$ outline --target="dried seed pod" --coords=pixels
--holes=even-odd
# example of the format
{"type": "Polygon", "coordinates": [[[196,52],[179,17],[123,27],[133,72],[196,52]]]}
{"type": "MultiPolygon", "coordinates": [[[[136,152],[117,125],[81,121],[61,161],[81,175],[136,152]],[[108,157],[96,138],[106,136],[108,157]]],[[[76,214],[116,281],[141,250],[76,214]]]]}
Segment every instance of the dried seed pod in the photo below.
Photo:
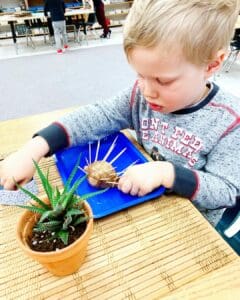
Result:
{"type": "Polygon", "coordinates": [[[108,162],[104,161],[96,161],[84,167],[84,169],[87,175],[87,177],[89,184],[95,187],[105,188],[108,187],[112,187],[116,185],[118,180],[118,176],[115,170],[112,165],[108,162]]]}

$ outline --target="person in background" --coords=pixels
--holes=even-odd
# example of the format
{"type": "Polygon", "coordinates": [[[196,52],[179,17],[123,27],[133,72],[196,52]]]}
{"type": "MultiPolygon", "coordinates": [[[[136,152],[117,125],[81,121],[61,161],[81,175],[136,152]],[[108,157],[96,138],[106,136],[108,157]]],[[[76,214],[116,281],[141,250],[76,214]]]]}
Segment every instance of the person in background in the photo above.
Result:
{"type": "Polygon", "coordinates": [[[25,1],[20,1],[20,7],[22,11],[26,11],[26,6],[25,1]]]}
{"type": "Polygon", "coordinates": [[[69,49],[68,42],[66,28],[66,23],[64,14],[65,12],[65,5],[63,0],[45,0],[44,7],[44,14],[47,18],[48,16],[48,12],[50,12],[50,15],[54,32],[54,36],[57,50],[57,54],[62,54],[64,50],[69,49]]]}
{"type": "Polygon", "coordinates": [[[51,45],[54,45],[55,41],[54,36],[54,32],[52,22],[51,17],[47,17],[47,23],[49,34],[49,38],[51,45]]]}
{"type": "Polygon", "coordinates": [[[119,179],[118,188],[122,192],[141,197],[162,185],[170,192],[189,199],[213,225],[217,223],[226,207],[232,207],[236,205],[237,198],[240,194],[240,107],[238,98],[223,90],[209,79],[219,70],[228,51],[228,47],[233,34],[240,6],[239,0],[190,0],[136,0],[133,4],[125,23],[123,36],[124,48],[128,61],[137,74],[136,83],[112,98],[99,101],[95,104],[83,106],[36,133],[33,138],[18,151],[4,159],[0,165],[0,180],[5,189],[15,189],[14,177],[18,183],[24,183],[32,178],[34,171],[32,159],[38,162],[42,157],[50,155],[63,148],[76,145],[83,145],[124,129],[130,128],[135,130],[138,142],[143,146],[147,153],[152,154],[155,160],[129,167],[119,179]]]}
{"type": "Polygon", "coordinates": [[[99,24],[103,27],[103,32],[100,38],[110,38],[111,32],[108,25],[109,23],[108,19],[105,17],[105,13],[104,4],[102,0],[93,0],[94,6],[95,11],[97,20],[99,24]]]}

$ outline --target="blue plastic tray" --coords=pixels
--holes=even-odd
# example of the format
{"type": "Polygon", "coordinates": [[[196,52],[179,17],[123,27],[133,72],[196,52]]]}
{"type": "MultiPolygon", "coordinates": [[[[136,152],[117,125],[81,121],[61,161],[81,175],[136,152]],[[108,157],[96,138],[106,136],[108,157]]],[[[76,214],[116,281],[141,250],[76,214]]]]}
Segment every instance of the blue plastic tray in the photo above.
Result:
{"type": "MultiPolygon", "coordinates": [[[[159,196],[163,194],[166,188],[161,187],[142,197],[134,196],[123,193],[114,187],[101,194],[98,195],[87,200],[93,211],[94,218],[100,218],[151,199],[159,196]]],[[[100,141],[100,145],[98,157],[98,160],[104,159],[103,158],[117,136],[116,145],[110,156],[106,160],[110,162],[123,148],[127,148],[125,152],[112,164],[118,173],[137,160],[137,164],[140,163],[146,162],[147,160],[125,135],[119,132],[104,138],[100,141]]],[[[65,183],[77,161],[81,152],[80,165],[83,169],[86,164],[86,157],[89,161],[89,145],[72,147],[56,153],[55,158],[56,164],[63,181],[65,183]]],[[[81,195],[99,190],[89,185],[86,178],[78,188],[77,193],[81,195]]],[[[97,147],[97,142],[91,144],[91,160],[94,161],[97,147]]],[[[77,175],[78,177],[85,174],[79,168],[77,175]]]]}

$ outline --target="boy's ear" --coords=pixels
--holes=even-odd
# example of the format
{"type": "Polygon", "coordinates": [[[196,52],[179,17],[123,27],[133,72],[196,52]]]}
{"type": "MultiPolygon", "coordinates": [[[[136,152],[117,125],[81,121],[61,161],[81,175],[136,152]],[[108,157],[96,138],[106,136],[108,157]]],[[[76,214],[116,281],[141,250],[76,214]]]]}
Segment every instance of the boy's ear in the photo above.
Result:
{"type": "Polygon", "coordinates": [[[223,50],[219,50],[212,61],[207,64],[205,72],[206,73],[206,77],[208,78],[213,75],[216,71],[218,71],[222,64],[226,55],[226,51],[222,49],[223,50]]]}

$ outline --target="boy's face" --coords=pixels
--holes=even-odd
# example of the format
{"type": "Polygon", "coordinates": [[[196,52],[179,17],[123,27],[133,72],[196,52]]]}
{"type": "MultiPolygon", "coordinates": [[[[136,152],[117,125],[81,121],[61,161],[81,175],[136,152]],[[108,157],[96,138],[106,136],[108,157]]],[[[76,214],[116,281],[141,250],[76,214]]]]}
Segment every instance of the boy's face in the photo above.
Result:
{"type": "Polygon", "coordinates": [[[187,61],[178,49],[175,49],[168,54],[162,55],[160,48],[150,48],[136,47],[130,52],[129,61],[134,70],[137,72],[139,79],[139,85],[140,89],[151,109],[164,113],[170,113],[192,105],[200,101],[202,97],[206,94],[206,79],[208,78],[206,70],[206,66],[196,66],[187,61]]]}

